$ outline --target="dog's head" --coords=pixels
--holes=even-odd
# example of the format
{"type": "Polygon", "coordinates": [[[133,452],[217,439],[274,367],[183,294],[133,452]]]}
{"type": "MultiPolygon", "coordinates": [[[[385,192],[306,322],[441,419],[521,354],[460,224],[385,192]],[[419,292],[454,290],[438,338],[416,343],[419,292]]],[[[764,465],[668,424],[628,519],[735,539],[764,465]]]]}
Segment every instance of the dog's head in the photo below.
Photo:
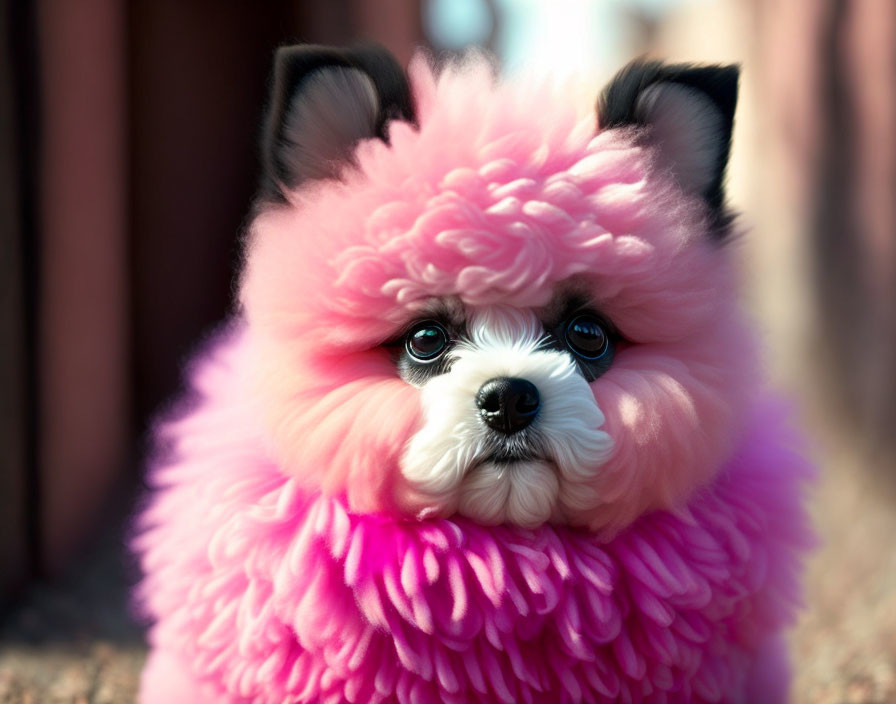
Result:
{"type": "Polygon", "coordinates": [[[436,75],[422,58],[412,63],[410,84],[392,57],[378,48],[340,51],[318,47],[291,47],[279,51],[263,145],[265,171],[259,211],[253,223],[240,295],[248,326],[252,385],[273,458],[307,487],[345,496],[352,510],[424,517],[461,514],[485,524],[509,523],[530,528],[549,521],[581,525],[609,536],[649,509],[676,506],[714,475],[736,441],[755,379],[751,338],[738,308],[722,188],[737,92],[737,69],[632,63],[603,91],[596,112],[580,110],[556,87],[498,84],[487,61],[473,57],[436,75]]]}

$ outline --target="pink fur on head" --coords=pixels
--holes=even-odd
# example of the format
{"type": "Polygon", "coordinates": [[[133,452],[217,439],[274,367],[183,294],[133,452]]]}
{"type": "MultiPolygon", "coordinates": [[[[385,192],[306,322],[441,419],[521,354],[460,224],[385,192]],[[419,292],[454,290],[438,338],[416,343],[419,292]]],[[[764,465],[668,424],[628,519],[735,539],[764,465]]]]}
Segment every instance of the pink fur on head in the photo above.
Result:
{"type": "Polygon", "coordinates": [[[346,497],[356,511],[394,510],[402,504],[401,454],[419,425],[417,391],[399,379],[389,355],[378,345],[394,337],[434,297],[456,297],[469,306],[509,305],[523,308],[547,305],[556,289],[572,281],[584,289],[630,343],[592,388],[616,448],[593,485],[593,499],[570,519],[610,535],[650,508],[676,505],[711,477],[739,434],[747,399],[755,384],[752,343],[742,324],[729,254],[711,241],[704,211],[653,164],[651,151],[637,144],[635,131],[611,130],[595,134],[593,111],[578,111],[551,88],[495,86],[489,65],[476,62],[448,69],[436,78],[420,58],[412,65],[412,83],[419,114],[419,130],[404,122],[392,123],[388,146],[378,140],[363,141],[357,149],[357,168],[344,171],[342,183],[310,184],[291,194],[292,206],[262,212],[252,229],[240,299],[251,329],[259,410],[264,414],[273,453],[286,471],[306,486],[346,497]]]}

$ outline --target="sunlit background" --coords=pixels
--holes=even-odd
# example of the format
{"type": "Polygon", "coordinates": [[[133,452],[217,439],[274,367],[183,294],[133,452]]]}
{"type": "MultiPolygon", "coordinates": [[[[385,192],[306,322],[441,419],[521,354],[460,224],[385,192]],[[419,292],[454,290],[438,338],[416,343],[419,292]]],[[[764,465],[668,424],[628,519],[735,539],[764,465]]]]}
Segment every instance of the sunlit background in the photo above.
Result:
{"type": "Polygon", "coordinates": [[[729,197],[739,211],[745,294],[764,338],[770,380],[791,396],[823,474],[811,501],[822,546],[810,562],[806,609],[793,637],[795,702],[882,704],[896,701],[896,257],[896,5],[890,0],[376,0],[225,2],[179,0],[2,0],[0,88],[0,209],[9,225],[0,236],[0,702],[132,703],[144,651],[141,628],[127,616],[126,591],[135,571],[122,549],[122,530],[138,488],[147,424],[180,385],[179,369],[193,347],[228,311],[241,233],[258,173],[254,151],[272,52],[280,44],[297,41],[342,44],[369,38],[383,43],[406,63],[419,46],[441,60],[477,45],[497,55],[504,73],[572,78],[569,100],[593,101],[604,82],[629,59],[646,54],[674,61],[739,62],[743,71],[729,182],[729,197]]]}

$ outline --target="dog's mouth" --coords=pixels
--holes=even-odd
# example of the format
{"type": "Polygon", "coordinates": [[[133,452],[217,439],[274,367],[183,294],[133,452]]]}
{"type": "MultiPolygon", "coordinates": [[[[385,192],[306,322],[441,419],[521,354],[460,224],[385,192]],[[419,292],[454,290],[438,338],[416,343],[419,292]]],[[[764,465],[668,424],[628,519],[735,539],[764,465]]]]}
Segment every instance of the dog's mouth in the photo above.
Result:
{"type": "Polygon", "coordinates": [[[521,433],[515,436],[506,438],[493,438],[488,451],[481,454],[478,460],[474,462],[470,469],[474,469],[485,464],[504,466],[521,463],[542,462],[550,462],[551,458],[545,453],[543,445],[537,436],[531,433],[521,433]]]}
{"type": "Polygon", "coordinates": [[[533,451],[521,450],[516,450],[512,451],[501,451],[493,453],[484,458],[479,464],[490,463],[500,465],[509,465],[521,462],[542,461],[547,461],[546,457],[533,451]]]}

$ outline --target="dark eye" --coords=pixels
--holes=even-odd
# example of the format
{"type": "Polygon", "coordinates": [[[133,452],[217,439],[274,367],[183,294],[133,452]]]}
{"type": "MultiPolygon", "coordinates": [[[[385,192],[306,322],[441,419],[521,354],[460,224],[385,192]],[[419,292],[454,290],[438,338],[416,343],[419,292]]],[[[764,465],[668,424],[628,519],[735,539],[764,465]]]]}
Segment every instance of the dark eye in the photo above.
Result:
{"type": "Polygon", "coordinates": [[[446,330],[436,322],[428,321],[414,326],[407,335],[405,345],[408,354],[415,359],[423,361],[430,361],[440,356],[448,347],[450,340],[446,330]]]}
{"type": "Polygon", "coordinates": [[[595,316],[591,314],[580,314],[573,317],[568,323],[565,329],[565,336],[567,344],[574,353],[587,360],[597,360],[605,355],[609,347],[609,337],[601,321],[595,316]]]}

